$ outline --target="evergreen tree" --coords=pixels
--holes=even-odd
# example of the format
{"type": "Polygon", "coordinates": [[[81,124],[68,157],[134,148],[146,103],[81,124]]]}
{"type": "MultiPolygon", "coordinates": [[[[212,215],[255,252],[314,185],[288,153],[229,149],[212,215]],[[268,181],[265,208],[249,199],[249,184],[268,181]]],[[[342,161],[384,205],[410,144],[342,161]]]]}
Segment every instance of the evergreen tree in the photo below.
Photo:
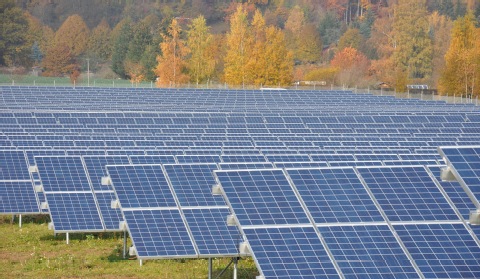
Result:
{"type": "Polygon", "coordinates": [[[27,42],[28,26],[28,22],[24,14],[20,8],[16,8],[13,1],[2,1],[0,8],[0,64],[12,66],[26,63],[29,59],[31,47],[27,42]]]}
{"type": "Polygon", "coordinates": [[[111,67],[112,71],[121,77],[126,79],[126,74],[124,64],[128,50],[130,39],[132,37],[132,33],[130,21],[124,21],[119,29],[119,33],[114,42],[112,54],[112,63],[111,67]]]}
{"type": "Polygon", "coordinates": [[[43,58],[43,53],[42,53],[38,43],[36,40],[32,46],[31,55],[32,62],[33,61],[34,61],[34,65],[37,65],[41,63],[43,58]]]}
{"type": "Polygon", "coordinates": [[[110,27],[105,19],[100,22],[98,26],[93,29],[90,37],[88,46],[89,54],[94,57],[97,57],[102,60],[106,60],[110,58],[112,50],[112,44],[110,40],[111,39],[110,35],[111,31],[110,27]]]}

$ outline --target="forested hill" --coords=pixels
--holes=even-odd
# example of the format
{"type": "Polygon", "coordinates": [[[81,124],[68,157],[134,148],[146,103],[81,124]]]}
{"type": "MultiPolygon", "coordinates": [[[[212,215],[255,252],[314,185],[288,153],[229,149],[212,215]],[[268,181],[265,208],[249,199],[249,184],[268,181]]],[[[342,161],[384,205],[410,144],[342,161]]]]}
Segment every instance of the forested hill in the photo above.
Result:
{"type": "Polygon", "coordinates": [[[208,81],[231,84],[288,85],[295,81],[315,81],[328,84],[352,86],[372,86],[381,81],[401,90],[409,83],[420,83],[439,88],[444,93],[476,94],[475,89],[480,87],[480,34],[478,30],[480,7],[476,0],[263,0],[238,1],[204,0],[0,0],[0,21],[2,25],[0,41],[0,66],[10,71],[27,72],[34,66],[41,69],[42,76],[69,76],[74,80],[85,74],[88,60],[89,70],[98,76],[127,78],[135,81],[157,80],[159,86],[193,82],[204,83],[208,81]],[[180,61],[173,68],[170,61],[180,61]]]}

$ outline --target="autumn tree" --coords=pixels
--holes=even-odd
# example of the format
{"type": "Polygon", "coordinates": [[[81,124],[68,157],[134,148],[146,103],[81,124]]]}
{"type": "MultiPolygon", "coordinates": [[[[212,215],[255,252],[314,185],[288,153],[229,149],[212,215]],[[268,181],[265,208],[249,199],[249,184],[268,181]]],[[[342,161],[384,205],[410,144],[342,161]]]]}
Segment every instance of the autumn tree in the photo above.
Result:
{"type": "Polygon", "coordinates": [[[120,22],[119,22],[112,32],[112,37],[114,43],[113,45],[111,61],[112,65],[111,66],[112,71],[121,77],[125,79],[127,75],[125,71],[124,63],[128,50],[129,42],[132,35],[131,21],[128,18],[120,22]]]}
{"type": "Polygon", "coordinates": [[[163,34],[163,42],[159,44],[162,51],[162,54],[157,57],[158,64],[155,70],[155,72],[158,78],[157,86],[168,86],[170,85],[175,87],[182,84],[185,84],[189,79],[187,72],[187,64],[185,59],[189,52],[184,40],[180,36],[181,32],[181,28],[177,20],[173,19],[168,29],[167,34],[163,34]]]}
{"type": "Polygon", "coordinates": [[[393,32],[395,43],[395,48],[393,54],[394,62],[396,67],[406,73],[409,78],[423,79],[429,77],[432,72],[432,58],[433,54],[432,41],[429,34],[429,28],[426,5],[426,0],[405,0],[397,2],[399,4],[395,7],[393,27],[393,32]]]}
{"type": "Polygon", "coordinates": [[[464,17],[459,18],[455,21],[452,31],[450,46],[445,56],[445,61],[446,65],[439,82],[439,90],[444,94],[452,94],[459,93],[467,95],[469,94],[474,95],[479,85],[480,61],[480,41],[479,32],[475,27],[475,20],[471,12],[464,17]]]}
{"type": "Polygon", "coordinates": [[[355,28],[350,28],[339,38],[338,49],[340,51],[347,47],[351,47],[361,51],[363,48],[363,46],[365,39],[361,34],[359,29],[355,28]]]}
{"type": "Polygon", "coordinates": [[[317,29],[314,24],[307,24],[306,21],[303,10],[299,6],[295,6],[292,10],[285,24],[285,27],[287,39],[287,44],[290,50],[292,50],[294,54],[294,59],[303,63],[313,63],[320,60],[322,49],[322,43],[319,31],[317,29]]]}
{"type": "Polygon", "coordinates": [[[268,26],[265,31],[266,35],[265,50],[263,61],[266,61],[265,76],[263,79],[266,85],[290,85],[293,80],[293,53],[287,49],[284,33],[279,29],[273,26],[268,26]]]}
{"type": "Polygon", "coordinates": [[[247,84],[247,66],[249,51],[248,49],[250,45],[251,37],[249,30],[247,14],[243,7],[239,5],[235,13],[230,17],[230,30],[226,38],[226,44],[227,52],[224,60],[225,66],[224,70],[225,80],[228,84],[237,85],[247,84]]]}
{"type": "Polygon", "coordinates": [[[266,54],[266,27],[264,17],[258,9],[255,12],[250,28],[251,34],[251,45],[247,48],[249,53],[246,68],[247,75],[246,79],[246,83],[250,84],[261,85],[266,83],[266,70],[268,62],[267,60],[268,58],[266,54]]]}
{"type": "Polygon", "coordinates": [[[438,86],[438,80],[439,80],[443,70],[445,67],[445,55],[449,47],[450,42],[451,30],[453,26],[453,22],[448,16],[442,15],[435,11],[429,16],[430,32],[433,39],[433,52],[434,54],[432,62],[433,69],[432,74],[432,85],[433,83],[437,89],[438,86]]]}
{"type": "Polygon", "coordinates": [[[48,50],[45,57],[42,62],[42,65],[44,69],[43,76],[63,76],[67,75],[69,76],[75,73],[79,68],[74,55],[70,47],[66,45],[64,45],[57,43],[48,50]]]}
{"type": "Polygon", "coordinates": [[[337,53],[331,61],[331,66],[339,70],[338,81],[343,84],[349,86],[356,85],[359,81],[365,77],[369,66],[369,61],[367,57],[363,54],[354,48],[346,47],[341,51],[337,53]]]}
{"type": "Polygon", "coordinates": [[[74,56],[78,56],[84,53],[87,49],[90,31],[86,24],[81,16],[75,14],[68,17],[63,23],[57,31],[55,35],[55,44],[66,46],[70,48],[71,52],[74,56]]]}
{"type": "Polygon", "coordinates": [[[198,84],[206,81],[211,78],[215,69],[216,62],[215,57],[215,51],[213,51],[213,37],[210,33],[204,17],[201,15],[193,20],[187,32],[187,44],[190,50],[190,56],[187,62],[190,76],[192,81],[198,84]]]}

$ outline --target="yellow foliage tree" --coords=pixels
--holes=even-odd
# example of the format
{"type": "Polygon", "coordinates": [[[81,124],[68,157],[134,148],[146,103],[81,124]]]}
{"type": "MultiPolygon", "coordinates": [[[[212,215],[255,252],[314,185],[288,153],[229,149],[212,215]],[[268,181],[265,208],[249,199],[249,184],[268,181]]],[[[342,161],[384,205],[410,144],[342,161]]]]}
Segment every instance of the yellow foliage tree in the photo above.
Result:
{"type": "Polygon", "coordinates": [[[72,54],[76,56],[83,54],[86,50],[88,45],[89,35],[90,32],[86,24],[81,16],[75,14],[68,17],[63,23],[57,31],[55,35],[55,44],[66,46],[70,49],[72,54]]]}
{"type": "Polygon", "coordinates": [[[209,33],[209,29],[203,16],[199,16],[193,20],[187,33],[187,42],[188,46],[191,51],[190,57],[188,60],[189,71],[192,81],[197,83],[203,82],[211,78],[215,69],[216,62],[214,49],[213,44],[213,36],[209,33]]]}
{"type": "Polygon", "coordinates": [[[226,40],[227,40],[226,44],[227,50],[226,56],[224,60],[225,65],[224,70],[224,78],[226,83],[234,85],[240,85],[248,83],[247,68],[248,56],[250,52],[249,48],[251,45],[251,36],[249,30],[247,15],[246,11],[243,8],[243,6],[239,5],[235,13],[230,17],[230,31],[227,35],[226,40]]]}
{"type": "Polygon", "coordinates": [[[181,28],[177,20],[173,19],[168,29],[167,34],[163,34],[163,42],[159,44],[162,51],[161,55],[157,56],[157,60],[158,64],[154,72],[158,78],[156,84],[158,87],[167,86],[171,86],[175,87],[179,85],[187,83],[190,79],[187,73],[187,64],[185,60],[189,52],[184,40],[180,38],[181,28]]]}

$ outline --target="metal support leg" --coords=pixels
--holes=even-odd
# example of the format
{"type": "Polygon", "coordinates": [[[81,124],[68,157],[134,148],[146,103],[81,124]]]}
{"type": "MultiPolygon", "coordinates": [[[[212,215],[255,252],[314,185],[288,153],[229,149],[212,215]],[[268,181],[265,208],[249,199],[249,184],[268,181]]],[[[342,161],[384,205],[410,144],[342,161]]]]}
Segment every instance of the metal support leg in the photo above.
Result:
{"type": "Polygon", "coordinates": [[[209,258],[208,261],[208,279],[212,279],[212,258],[209,258]]]}
{"type": "Polygon", "coordinates": [[[234,268],[233,275],[233,279],[237,279],[237,272],[238,258],[234,258],[234,268]]]}
{"type": "Polygon", "coordinates": [[[140,266],[143,266],[143,260],[141,258],[139,261],[140,266]]]}
{"type": "Polygon", "coordinates": [[[69,234],[67,231],[66,236],[66,243],[68,246],[69,242],[69,234]]]}
{"type": "Polygon", "coordinates": [[[125,260],[126,256],[127,252],[126,253],[127,237],[127,231],[124,231],[123,240],[123,257],[125,260]]]}
{"type": "Polygon", "coordinates": [[[23,215],[19,214],[19,228],[23,227],[22,226],[22,216],[23,215]]]}

